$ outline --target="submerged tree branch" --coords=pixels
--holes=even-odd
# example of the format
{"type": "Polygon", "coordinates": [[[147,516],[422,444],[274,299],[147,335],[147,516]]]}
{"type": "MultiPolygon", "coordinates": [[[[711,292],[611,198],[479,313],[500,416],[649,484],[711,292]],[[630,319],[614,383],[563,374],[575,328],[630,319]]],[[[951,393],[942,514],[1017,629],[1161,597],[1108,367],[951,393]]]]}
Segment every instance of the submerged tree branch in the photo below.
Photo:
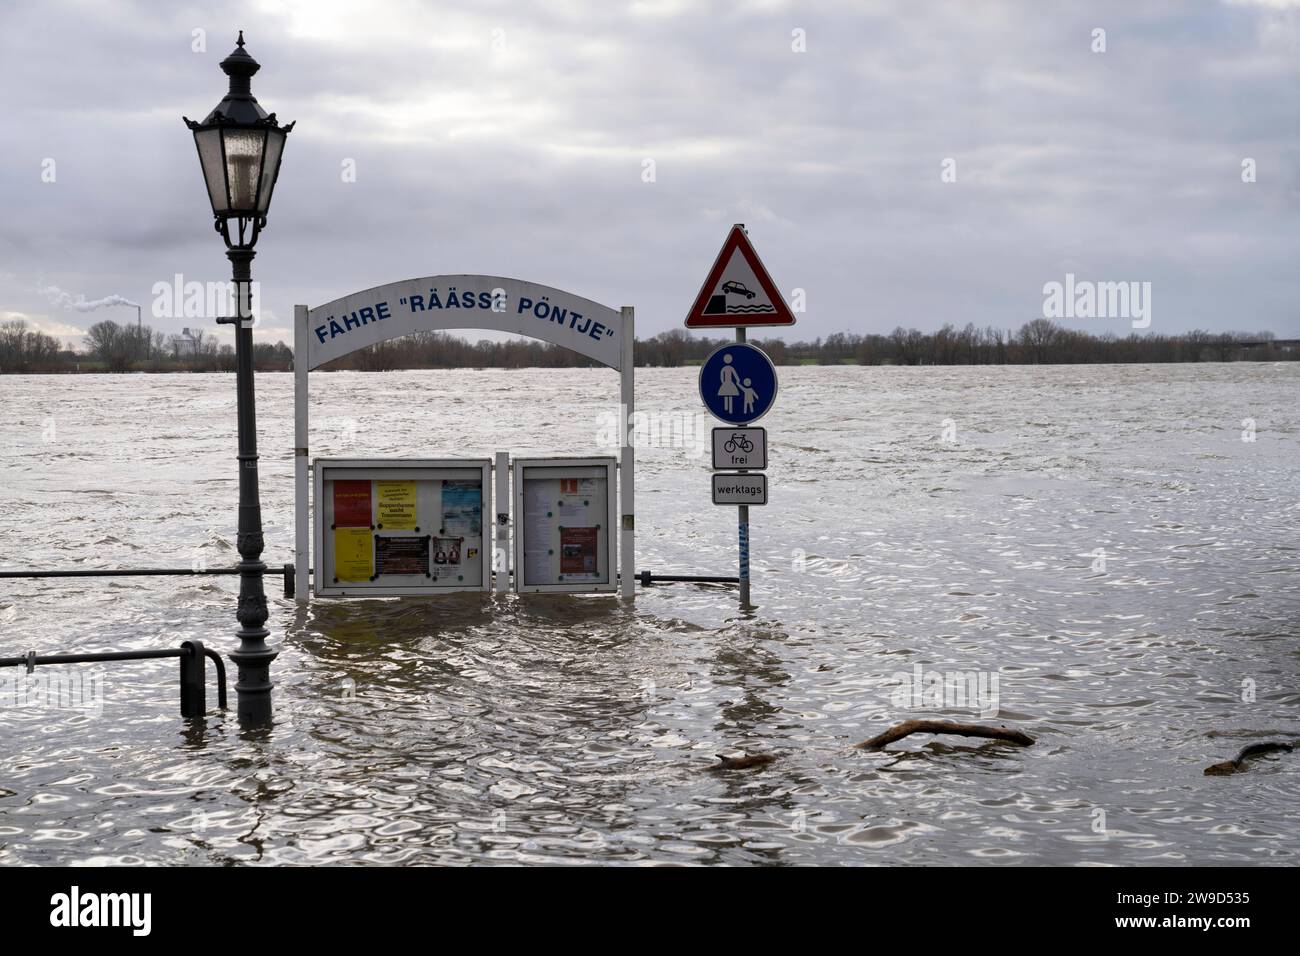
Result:
{"type": "Polygon", "coordinates": [[[855,749],[880,750],[889,744],[915,733],[948,734],[967,737],[976,737],[1002,740],[1029,747],[1035,740],[1022,732],[1004,727],[994,727],[986,725],[968,724],[937,720],[919,719],[902,722],[879,735],[855,745],[855,749]]]}
{"type": "Polygon", "coordinates": [[[1267,742],[1248,746],[1241,750],[1237,756],[1231,760],[1209,766],[1202,772],[1206,775],[1228,775],[1242,770],[1245,761],[1250,758],[1273,752],[1290,752],[1294,749],[1292,744],[1281,742],[1267,742]]]}

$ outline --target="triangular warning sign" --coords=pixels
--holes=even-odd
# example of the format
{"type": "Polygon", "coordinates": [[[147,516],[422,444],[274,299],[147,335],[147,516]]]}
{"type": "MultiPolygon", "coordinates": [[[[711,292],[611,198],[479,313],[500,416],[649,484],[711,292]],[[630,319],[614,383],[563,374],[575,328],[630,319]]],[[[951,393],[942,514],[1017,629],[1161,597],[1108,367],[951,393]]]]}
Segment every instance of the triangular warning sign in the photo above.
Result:
{"type": "Polygon", "coordinates": [[[749,240],[742,226],[736,224],[729,234],[685,321],[687,328],[775,326],[795,324],[795,317],[780,294],[749,240]]]}

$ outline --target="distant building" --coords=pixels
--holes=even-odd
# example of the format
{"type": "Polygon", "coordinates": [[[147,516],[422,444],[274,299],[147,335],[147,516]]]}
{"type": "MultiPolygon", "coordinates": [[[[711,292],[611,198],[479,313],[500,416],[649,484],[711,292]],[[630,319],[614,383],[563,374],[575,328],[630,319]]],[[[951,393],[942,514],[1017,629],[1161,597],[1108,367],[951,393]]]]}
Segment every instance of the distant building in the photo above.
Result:
{"type": "Polygon", "coordinates": [[[197,351],[197,343],[196,339],[192,334],[189,328],[184,328],[181,334],[175,337],[175,347],[178,355],[182,356],[195,355],[197,351]]]}

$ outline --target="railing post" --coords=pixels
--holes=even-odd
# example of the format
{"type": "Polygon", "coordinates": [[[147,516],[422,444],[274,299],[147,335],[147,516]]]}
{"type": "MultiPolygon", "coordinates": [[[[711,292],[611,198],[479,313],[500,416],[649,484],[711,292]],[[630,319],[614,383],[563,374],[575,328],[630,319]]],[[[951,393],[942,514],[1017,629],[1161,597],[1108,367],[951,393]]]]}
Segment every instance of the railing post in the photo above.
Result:
{"type": "Polygon", "coordinates": [[[295,566],[292,564],[284,564],[283,569],[284,582],[283,580],[284,596],[287,600],[295,597],[295,587],[296,581],[295,566]]]}
{"type": "Polygon", "coordinates": [[[187,649],[189,653],[180,657],[180,690],[181,714],[183,718],[202,717],[206,711],[206,688],[205,675],[206,655],[202,642],[197,640],[182,641],[181,647],[187,649]]]}

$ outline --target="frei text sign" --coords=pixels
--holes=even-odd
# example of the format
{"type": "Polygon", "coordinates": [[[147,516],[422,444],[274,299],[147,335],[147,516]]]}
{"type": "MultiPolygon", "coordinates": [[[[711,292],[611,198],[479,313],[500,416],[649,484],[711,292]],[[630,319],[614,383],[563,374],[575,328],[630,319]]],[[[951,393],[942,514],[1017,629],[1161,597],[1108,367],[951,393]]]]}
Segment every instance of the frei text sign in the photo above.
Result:
{"type": "Polygon", "coordinates": [[[714,469],[747,469],[764,470],[767,466],[766,429],[760,427],[747,428],[713,428],[712,433],[712,464],[714,469]]]}
{"type": "Polygon", "coordinates": [[[758,256],[742,227],[736,224],[731,230],[684,322],[687,328],[782,326],[795,324],[795,318],[758,256]]]}
{"type": "Polygon", "coordinates": [[[767,505],[767,476],[760,473],[732,473],[721,472],[712,474],[712,500],[715,505],[767,505]]]}
{"type": "Polygon", "coordinates": [[[445,275],[400,281],[343,297],[308,311],[307,368],[313,369],[358,348],[422,330],[490,329],[535,337],[575,351],[614,369],[622,368],[621,313],[590,300],[557,289],[512,278],[484,275],[445,275]]]}

